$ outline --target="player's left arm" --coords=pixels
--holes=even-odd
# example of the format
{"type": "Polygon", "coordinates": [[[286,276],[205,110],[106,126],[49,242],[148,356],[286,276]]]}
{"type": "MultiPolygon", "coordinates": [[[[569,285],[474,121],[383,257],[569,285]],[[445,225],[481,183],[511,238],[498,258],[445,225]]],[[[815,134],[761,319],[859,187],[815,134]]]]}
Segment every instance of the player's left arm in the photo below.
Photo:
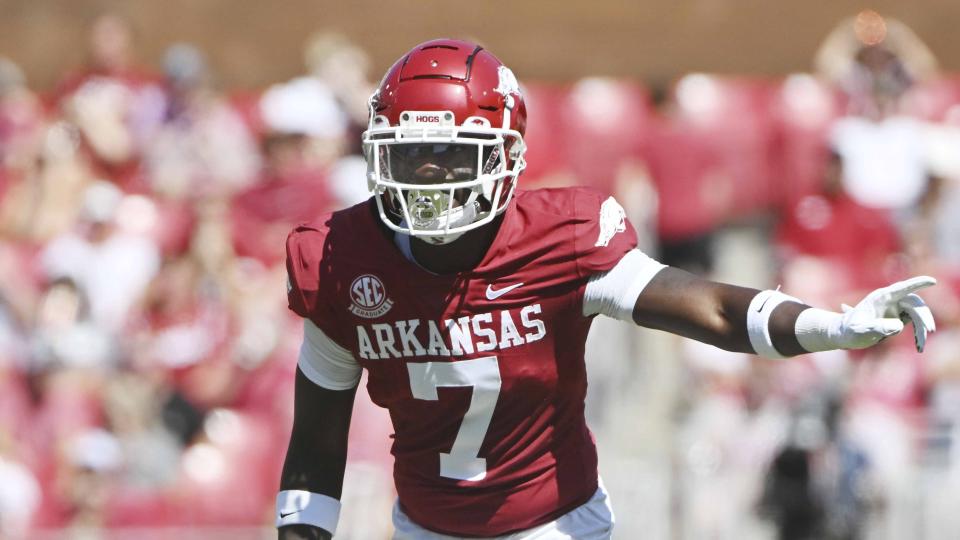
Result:
{"type": "Polygon", "coordinates": [[[731,351],[751,353],[777,358],[824,350],[865,348],[902,331],[905,323],[912,323],[917,350],[923,350],[928,332],[936,330],[933,315],[916,291],[935,284],[936,280],[926,276],[915,277],[873,291],[854,307],[845,307],[842,313],[813,308],[800,300],[772,290],[762,291],[708,280],[679,269],[665,266],[636,249],[636,236],[622,208],[612,197],[605,199],[593,191],[579,192],[574,206],[578,220],[575,230],[578,271],[589,278],[584,290],[582,307],[584,316],[601,314],[687,337],[731,351]]]}
{"type": "Polygon", "coordinates": [[[833,349],[856,349],[868,347],[903,330],[905,322],[913,325],[915,342],[918,352],[923,350],[928,332],[935,331],[935,323],[929,308],[915,292],[936,283],[934,277],[918,276],[873,291],[854,307],[845,306],[842,313],[814,308],[779,291],[751,289],[707,280],[676,268],[664,267],[651,278],[637,298],[633,308],[632,319],[639,325],[663,330],[717,346],[726,350],[759,354],[763,356],[775,358],[833,349]]]}
{"type": "Polygon", "coordinates": [[[713,345],[729,351],[753,353],[776,358],[826,350],[865,348],[902,331],[905,323],[913,324],[916,348],[922,351],[928,333],[936,329],[930,309],[915,292],[936,283],[935,279],[922,275],[873,291],[854,307],[844,306],[843,313],[818,309],[778,291],[760,290],[711,281],[679,269],[665,266],[634,249],[630,251],[611,269],[591,278],[585,290],[583,309],[585,315],[603,314],[622,320],[632,320],[642,326],[666,331],[713,345]]]}

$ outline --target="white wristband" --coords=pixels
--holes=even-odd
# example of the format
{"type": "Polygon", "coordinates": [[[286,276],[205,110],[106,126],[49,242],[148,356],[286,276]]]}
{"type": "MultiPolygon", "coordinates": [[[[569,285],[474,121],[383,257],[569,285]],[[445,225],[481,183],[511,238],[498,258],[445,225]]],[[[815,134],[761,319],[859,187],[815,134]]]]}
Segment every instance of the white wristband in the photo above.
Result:
{"type": "Polygon", "coordinates": [[[802,303],[800,300],[775,290],[765,290],[760,292],[754,297],[749,306],[747,316],[747,329],[750,342],[755,352],[761,356],[772,359],[786,358],[773,345],[769,329],[769,319],[776,307],[787,301],[802,303]]]}
{"type": "Polygon", "coordinates": [[[800,313],[795,324],[795,330],[798,342],[806,351],[815,352],[844,348],[837,338],[840,334],[840,330],[843,314],[815,308],[808,308],[800,313]]]}
{"type": "Polygon", "coordinates": [[[299,524],[319,527],[334,535],[336,529],[341,505],[338,500],[325,495],[299,490],[285,490],[279,492],[276,499],[276,527],[299,524]]]}

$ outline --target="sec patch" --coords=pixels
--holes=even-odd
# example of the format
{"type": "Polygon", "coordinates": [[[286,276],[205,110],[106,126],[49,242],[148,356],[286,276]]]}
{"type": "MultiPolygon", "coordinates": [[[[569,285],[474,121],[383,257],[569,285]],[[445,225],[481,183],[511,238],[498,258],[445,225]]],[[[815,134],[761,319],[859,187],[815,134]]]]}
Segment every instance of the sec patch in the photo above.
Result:
{"type": "Polygon", "coordinates": [[[374,318],[381,317],[391,309],[394,303],[388,296],[382,281],[377,277],[371,274],[364,274],[354,279],[350,287],[351,305],[347,307],[351,313],[364,318],[374,318]]]}

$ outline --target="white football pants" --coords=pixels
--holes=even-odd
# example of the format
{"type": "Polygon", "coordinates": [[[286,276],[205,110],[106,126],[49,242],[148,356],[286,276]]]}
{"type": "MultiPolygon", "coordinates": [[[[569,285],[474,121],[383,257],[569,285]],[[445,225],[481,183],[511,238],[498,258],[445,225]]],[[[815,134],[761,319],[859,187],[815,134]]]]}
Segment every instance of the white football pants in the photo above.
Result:
{"type": "MultiPolygon", "coordinates": [[[[597,490],[590,500],[553,521],[534,528],[498,537],[490,540],[610,540],[615,520],[608,495],[601,483],[597,490]]],[[[406,514],[400,509],[399,504],[395,504],[393,510],[393,522],[395,530],[393,540],[460,540],[460,537],[449,536],[429,531],[412,522],[406,514]]]]}

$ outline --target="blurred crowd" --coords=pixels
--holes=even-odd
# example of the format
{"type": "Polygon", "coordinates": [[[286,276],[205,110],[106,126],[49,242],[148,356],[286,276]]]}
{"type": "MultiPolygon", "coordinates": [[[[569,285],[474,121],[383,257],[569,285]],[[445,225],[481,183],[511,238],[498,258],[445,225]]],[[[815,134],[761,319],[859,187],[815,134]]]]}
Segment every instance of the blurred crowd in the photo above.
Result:
{"type": "MultiPolygon", "coordinates": [[[[172,44],[157,67],[140,61],[128,21],[108,13],[88,28],[88,63],[65,75],[53,92],[34,92],[15,63],[0,59],[0,539],[65,528],[83,537],[100,528],[229,526],[269,527],[292,411],[292,385],[302,326],[285,308],[284,237],[296,223],[368,198],[360,140],[374,83],[365,51],[336,32],[319,33],[306,44],[304,75],[255,92],[224,92],[201,51],[188,44],[172,44]]],[[[671,342],[668,358],[632,360],[625,345],[617,362],[672,362],[682,369],[668,413],[678,424],[669,453],[678,472],[672,510],[683,538],[745,538],[743,516],[764,519],[781,538],[858,538],[875,529],[900,537],[921,524],[960,526],[950,509],[960,501],[960,78],[939,73],[933,55],[903,24],[866,12],[837,26],[816,56],[816,73],[767,78],[694,74],[655,84],[592,77],[564,85],[527,82],[529,163],[521,188],[585,184],[616,194],[640,230],[645,249],[666,263],[755,287],[776,286],[817,306],[839,310],[875,287],[912,275],[933,274],[941,283],[926,293],[939,327],[922,356],[906,335],[863,353],[829,352],[778,363],[726,353],[692,343],[671,342]]],[[[368,504],[390,505],[388,418],[361,402],[351,435],[355,469],[346,489],[368,504]]],[[[367,513],[352,516],[345,506],[345,534],[368,539],[383,534],[367,513]]],[[[602,368],[590,383],[604,385],[602,368]]]]}

